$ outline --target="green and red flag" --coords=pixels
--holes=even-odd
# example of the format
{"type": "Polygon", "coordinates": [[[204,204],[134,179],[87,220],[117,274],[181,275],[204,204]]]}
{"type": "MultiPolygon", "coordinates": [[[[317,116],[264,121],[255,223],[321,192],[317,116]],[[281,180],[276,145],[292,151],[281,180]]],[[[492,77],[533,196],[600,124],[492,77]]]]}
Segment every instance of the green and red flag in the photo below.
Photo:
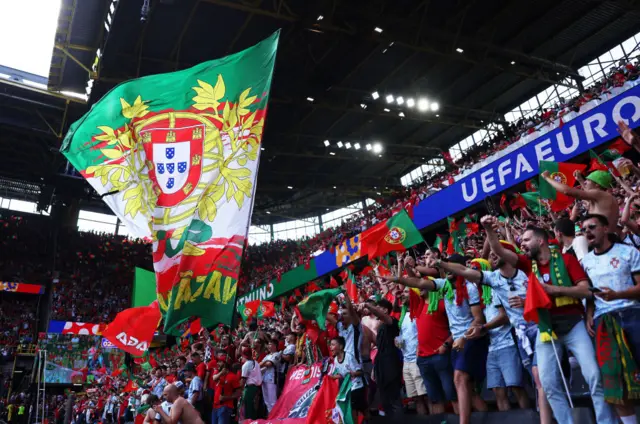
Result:
{"type": "Polygon", "coordinates": [[[631,149],[631,146],[625,142],[622,138],[617,138],[614,142],[610,144],[606,150],[602,153],[602,157],[606,160],[612,161],[622,156],[623,154],[631,149]]]}
{"type": "MultiPolygon", "coordinates": [[[[574,175],[575,170],[582,172],[586,169],[586,165],[569,163],[561,163],[546,161],[540,161],[539,166],[539,171],[541,175],[544,171],[549,171],[550,177],[556,181],[571,187],[575,185],[576,179],[574,175]]],[[[564,194],[556,191],[544,178],[540,177],[539,185],[541,198],[550,200],[550,207],[552,211],[557,212],[564,210],[573,203],[575,199],[564,194]]]]}
{"type": "Polygon", "coordinates": [[[270,301],[255,300],[253,301],[247,302],[241,305],[238,305],[238,312],[243,320],[245,322],[253,317],[260,319],[267,317],[271,317],[275,316],[275,304],[270,301]]]}
{"type": "Polygon", "coordinates": [[[621,175],[616,166],[618,161],[622,160],[621,157],[616,158],[611,161],[606,162],[596,153],[592,150],[589,150],[590,157],[589,172],[600,170],[613,173],[616,176],[620,177],[621,175]]]}
{"type": "Polygon", "coordinates": [[[450,236],[448,241],[447,254],[450,255],[457,253],[464,255],[464,251],[462,245],[462,240],[466,235],[466,224],[463,219],[462,223],[454,218],[450,217],[448,218],[449,230],[450,236]]]}
{"type": "Polygon", "coordinates": [[[345,286],[345,290],[351,301],[357,303],[359,298],[358,291],[354,274],[348,269],[346,269],[339,274],[345,286]]]}
{"type": "Polygon", "coordinates": [[[531,192],[538,192],[539,189],[538,184],[536,179],[530,179],[525,182],[526,191],[531,192]]]}
{"type": "Polygon", "coordinates": [[[512,209],[519,209],[528,208],[538,216],[547,214],[547,211],[545,207],[546,201],[543,203],[538,192],[526,192],[522,193],[516,193],[513,198],[511,204],[512,209]]]}
{"type": "Polygon", "coordinates": [[[436,250],[437,249],[441,252],[445,251],[444,250],[444,243],[442,237],[442,235],[438,234],[437,235],[437,236],[433,246],[436,250]]]}
{"type": "Polygon", "coordinates": [[[392,251],[403,251],[412,246],[424,241],[423,237],[405,210],[403,210],[385,221],[365,231],[361,235],[361,245],[364,250],[363,254],[366,253],[370,259],[385,255],[392,251]]]}
{"type": "Polygon", "coordinates": [[[463,221],[465,225],[465,229],[467,237],[471,236],[478,233],[480,229],[479,227],[477,214],[471,214],[473,215],[466,214],[463,220],[463,221]]]}
{"type": "Polygon", "coordinates": [[[136,236],[153,240],[153,257],[157,296],[165,322],[164,332],[176,334],[177,327],[194,316],[201,317],[203,326],[211,327],[219,323],[230,324],[233,313],[240,264],[250,222],[263,131],[279,36],[278,32],[247,50],[172,73],[147,76],[120,84],[93,105],[89,112],[72,125],[62,145],[61,151],[69,161],[86,179],[131,232],[136,236]]]}
{"type": "Polygon", "coordinates": [[[326,330],[326,316],[328,312],[330,304],[334,300],[336,296],[343,292],[339,287],[338,289],[328,289],[319,291],[307,296],[295,307],[295,311],[302,323],[303,320],[316,321],[320,329],[326,330]]]}

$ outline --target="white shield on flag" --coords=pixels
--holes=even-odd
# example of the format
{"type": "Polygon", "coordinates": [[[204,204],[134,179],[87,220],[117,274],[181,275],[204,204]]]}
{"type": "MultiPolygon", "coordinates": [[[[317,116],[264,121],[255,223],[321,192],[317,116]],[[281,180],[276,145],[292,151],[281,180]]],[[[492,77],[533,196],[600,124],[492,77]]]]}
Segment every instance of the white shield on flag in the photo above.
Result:
{"type": "Polygon", "coordinates": [[[177,142],[173,143],[161,143],[153,144],[153,160],[156,171],[156,180],[163,193],[172,194],[183,188],[186,183],[188,178],[191,160],[190,147],[191,142],[177,142]]]}

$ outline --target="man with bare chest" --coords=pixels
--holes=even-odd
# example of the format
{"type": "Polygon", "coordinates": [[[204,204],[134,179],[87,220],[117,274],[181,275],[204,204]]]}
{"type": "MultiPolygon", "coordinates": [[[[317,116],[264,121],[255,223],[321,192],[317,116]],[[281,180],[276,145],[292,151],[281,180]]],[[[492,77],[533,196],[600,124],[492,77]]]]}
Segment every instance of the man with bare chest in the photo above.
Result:
{"type": "Polygon", "coordinates": [[[171,384],[165,387],[163,397],[172,404],[169,416],[160,405],[155,405],[151,408],[161,416],[163,424],[205,424],[197,410],[184,398],[179,395],[179,391],[175,385],[171,384]]]}
{"type": "Polygon", "coordinates": [[[590,173],[585,180],[580,173],[575,174],[578,180],[582,183],[583,189],[571,187],[553,179],[548,171],[544,172],[541,176],[556,190],[561,193],[579,200],[587,201],[589,205],[589,214],[597,214],[606,216],[610,223],[617,223],[619,218],[619,207],[615,197],[606,190],[612,187],[612,176],[606,171],[599,170],[590,173]]]}

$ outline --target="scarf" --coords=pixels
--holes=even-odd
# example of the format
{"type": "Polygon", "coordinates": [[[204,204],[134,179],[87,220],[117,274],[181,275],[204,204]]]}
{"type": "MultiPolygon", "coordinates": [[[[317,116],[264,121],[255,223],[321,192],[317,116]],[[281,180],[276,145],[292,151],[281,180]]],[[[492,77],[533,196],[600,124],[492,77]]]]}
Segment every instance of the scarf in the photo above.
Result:
{"type": "Polygon", "coordinates": [[[640,399],[640,387],[639,370],[630,350],[624,333],[617,321],[610,314],[604,314],[601,319],[596,331],[597,358],[603,378],[603,384],[605,399],[608,403],[623,404],[626,389],[628,399],[640,399]]]}
{"type": "MultiPolygon", "coordinates": [[[[491,267],[490,263],[486,259],[480,258],[476,258],[471,261],[471,267],[479,271],[491,271],[491,267]]],[[[485,285],[480,285],[479,289],[482,294],[482,301],[485,306],[491,305],[492,301],[492,287],[485,285]]]]}
{"type": "MultiPolygon", "coordinates": [[[[537,308],[538,320],[538,326],[540,333],[540,338],[542,342],[549,342],[553,339],[557,339],[557,335],[553,331],[551,321],[551,317],[549,309],[554,305],[557,307],[580,303],[578,300],[565,296],[561,296],[550,300],[549,305],[540,306],[532,305],[537,308]]],[[[552,284],[556,286],[572,287],[571,279],[566,268],[562,255],[558,249],[554,246],[550,246],[551,257],[550,260],[550,276],[552,284]]],[[[546,284],[539,270],[537,261],[532,260],[532,272],[528,281],[527,299],[531,290],[535,289],[534,284],[546,284]]]]}
{"type": "Polygon", "coordinates": [[[468,300],[469,296],[464,278],[458,275],[455,280],[455,287],[451,280],[447,279],[443,288],[443,293],[446,300],[453,302],[455,297],[455,302],[457,306],[462,306],[464,299],[468,300]]]}

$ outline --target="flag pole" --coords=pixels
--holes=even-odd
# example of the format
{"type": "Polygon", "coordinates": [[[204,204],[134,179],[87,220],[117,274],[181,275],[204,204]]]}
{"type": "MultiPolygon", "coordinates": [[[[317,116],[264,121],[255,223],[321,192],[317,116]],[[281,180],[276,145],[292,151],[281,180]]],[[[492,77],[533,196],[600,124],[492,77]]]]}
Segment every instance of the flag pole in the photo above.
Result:
{"type": "Polygon", "coordinates": [[[566,392],[567,396],[571,409],[575,408],[574,407],[570,394],[570,393],[566,379],[563,372],[562,373],[562,368],[559,356],[556,349],[555,344],[553,340],[553,337],[551,337],[551,342],[555,357],[559,368],[559,372],[561,376],[566,392]]]}

